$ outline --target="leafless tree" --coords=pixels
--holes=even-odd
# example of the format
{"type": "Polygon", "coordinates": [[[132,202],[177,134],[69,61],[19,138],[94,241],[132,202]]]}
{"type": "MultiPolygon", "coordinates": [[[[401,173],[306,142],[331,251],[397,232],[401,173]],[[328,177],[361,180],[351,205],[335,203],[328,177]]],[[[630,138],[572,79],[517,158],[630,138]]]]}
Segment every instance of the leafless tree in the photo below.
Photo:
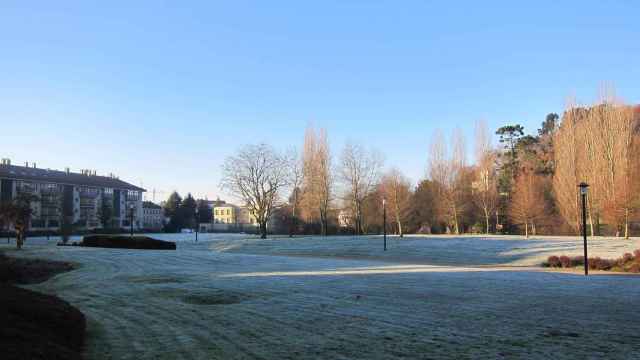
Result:
{"type": "Polygon", "coordinates": [[[496,164],[497,160],[497,154],[492,146],[490,133],[487,129],[486,123],[480,120],[476,125],[476,133],[475,154],[476,158],[475,177],[473,186],[474,194],[473,199],[476,204],[483,212],[483,216],[485,220],[485,232],[488,234],[490,230],[490,219],[497,207],[498,201],[497,178],[496,164]]]}
{"type": "Polygon", "coordinates": [[[303,154],[303,165],[304,181],[303,185],[304,199],[303,203],[307,217],[312,221],[316,219],[320,221],[322,235],[326,235],[328,225],[330,208],[333,196],[333,188],[332,159],[326,131],[322,128],[317,135],[313,128],[309,127],[305,135],[305,140],[303,154]]]}
{"type": "Polygon", "coordinates": [[[528,239],[531,228],[535,234],[536,223],[545,215],[544,198],[542,190],[542,183],[540,175],[535,174],[533,169],[522,169],[516,177],[511,202],[509,208],[509,212],[512,219],[517,225],[524,225],[525,235],[528,239]]]}
{"type": "Polygon", "coordinates": [[[581,110],[576,107],[573,102],[569,102],[560,127],[554,136],[553,142],[555,151],[555,171],[553,179],[553,188],[560,213],[566,221],[573,229],[578,234],[580,230],[580,209],[577,186],[582,180],[580,176],[578,167],[579,163],[579,144],[580,142],[578,128],[579,120],[581,116],[581,110]]]}
{"type": "Polygon", "coordinates": [[[288,153],[287,160],[289,164],[289,174],[290,178],[289,182],[291,189],[291,196],[290,200],[291,212],[291,221],[289,235],[292,238],[297,228],[297,220],[299,216],[299,209],[302,196],[301,192],[302,185],[304,182],[304,164],[301,157],[300,157],[297,149],[293,148],[288,153]]]}
{"type": "Polygon", "coordinates": [[[445,138],[440,130],[435,132],[431,145],[429,156],[429,173],[431,180],[438,183],[438,205],[437,207],[447,220],[448,225],[453,227],[453,231],[456,235],[461,233],[460,225],[464,206],[465,175],[466,158],[464,137],[459,129],[455,130],[452,136],[452,151],[448,150],[445,138]]]}
{"type": "Polygon", "coordinates": [[[267,224],[280,198],[282,192],[289,183],[290,177],[288,172],[290,168],[286,157],[267,144],[259,144],[257,145],[247,145],[243,147],[234,155],[227,157],[222,167],[222,176],[221,187],[241,198],[255,217],[260,229],[261,237],[266,239],[267,233],[267,224]]]}
{"type": "Polygon", "coordinates": [[[617,237],[623,230],[625,238],[629,238],[629,225],[630,215],[633,210],[633,199],[635,194],[632,190],[634,178],[634,169],[633,162],[637,156],[633,151],[634,139],[637,134],[638,121],[632,108],[619,101],[612,92],[605,92],[599,102],[592,107],[587,118],[586,125],[589,134],[593,139],[595,150],[595,162],[590,165],[598,170],[598,176],[594,180],[594,190],[599,190],[602,196],[603,215],[608,222],[615,225],[617,237]]]}
{"type": "Polygon", "coordinates": [[[374,151],[369,151],[359,144],[347,143],[342,153],[341,164],[341,177],[345,187],[345,199],[351,208],[354,221],[356,234],[363,234],[363,204],[366,197],[374,190],[379,178],[379,174],[383,163],[381,155],[374,151]]]}
{"type": "Polygon", "coordinates": [[[409,202],[411,197],[410,182],[399,170],[394,168],[382,177],[380,185],[381,193],[389,205],[389,216],[395,221],[398,233],[401,238],[404,234],[403,227],[404,218],[409,206],[409,202]]]}
{"type": "Polygon", "coordinates": [[[601,217],[608,223],[615,226],[617,236],[624,232],[625,237],[629,237],[629,224],[631,215],[637,206],[634,200],[637,192],[633,190],[636,181],[635,164],[637,157],[634,147],[635,139],[638,135],[638,118],[633,108],[624,104],[616,98],[612,91],[604,91],[598,101],[589,108],[581,107],[571,104],[565,113],[561,127],[554,137],[554,144],[556,152],[556,172],[554,178],[554,189],[562,215],[579,231],[579,217],[580,211],[576,185],[583,180],[590,184],[588,199],[588,215],[592,235],[597,234],[601,217]]]}

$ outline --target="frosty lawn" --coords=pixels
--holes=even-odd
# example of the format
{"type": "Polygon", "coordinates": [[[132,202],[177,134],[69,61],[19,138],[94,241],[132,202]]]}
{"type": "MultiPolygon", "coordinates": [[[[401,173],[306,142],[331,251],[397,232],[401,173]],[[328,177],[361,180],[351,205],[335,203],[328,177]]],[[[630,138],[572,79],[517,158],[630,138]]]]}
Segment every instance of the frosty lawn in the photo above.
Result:
{"type": "MultiPolygon", "coordinates": [[[[34,288],[60,296],[82,310],[89,320],[88,358],[168,358],[273,359],[326,358],[333,359],[444,358],[581,358],[588,357],[633,358],[640,349],[640,315],[636,309],[640,291],[640,276],[599,275],[586,278],[577,274],[546,271],[536,266],[552,254],[580,255],[581,249],[579,238],[522,239],[501,237],[492,238],[414,237],[391,240],[385,254],[379,237],[354,238],[344,237],[257,240],[228,235],[208,235],[195,245],[189,235],[156,237],[179,242],[176,252],[54,247],[53,243],[38,245],[31,238],[21,255],[80,262],[79,270],[63,274],[34,288]]],[[[640,246],[635,240],[600,239],[591,241],[590,255],[614,258],[640,246]]]]}

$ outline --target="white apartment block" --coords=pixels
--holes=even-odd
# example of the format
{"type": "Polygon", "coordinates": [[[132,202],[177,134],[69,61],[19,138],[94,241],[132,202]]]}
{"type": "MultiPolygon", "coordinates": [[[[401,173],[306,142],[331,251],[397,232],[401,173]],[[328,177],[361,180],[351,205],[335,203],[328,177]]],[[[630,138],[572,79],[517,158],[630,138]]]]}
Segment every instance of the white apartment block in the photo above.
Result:
{"type": "Polygon", "coordinates": [[[33,195],[35,199],[32,203],[33,212],[29,229],[40,230],[58,230],[64,219],[74,225],[75,229],[90,229],[103,228],[102,219],[107,217],[101,217],[104,209],[110,214],[106,227],[121,228],[129,228],[133,218],[133,228],[141,229],[143,217],[142,194],[146,190],[123,181],[114,176],[98,176],[95,171],[83,170],[79,173],[72,172],[68,169],[61,171],[37,168],[35,164],[22,166],[11,165],[10,159],[3,159],[0,165],[0,202],[10,201],[22,193],[33,195]]]}

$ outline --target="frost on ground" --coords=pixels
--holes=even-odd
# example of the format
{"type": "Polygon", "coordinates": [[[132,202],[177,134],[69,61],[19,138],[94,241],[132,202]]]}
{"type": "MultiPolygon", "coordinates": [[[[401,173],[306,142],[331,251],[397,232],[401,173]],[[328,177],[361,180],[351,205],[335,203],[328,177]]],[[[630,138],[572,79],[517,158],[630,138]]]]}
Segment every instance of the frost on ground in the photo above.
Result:
{"type": "MultiPolygon", "coordinates": [[[[60,275],[33,288],[60,296],[82,310],[89,320],[87,356],[92,359],[184,358],[259,359],[528,358],[634,358],[640,350],[640,315],[636,308],[640,292],[640,276],[600,275],[587,278],[575,274],[544,271],[533,267],[551,254],[579,255],[582,250],[578,239],[554,238],[531,240],[508,238],[450,238],[438,237],[390,239],[388,253],[381,252],[382,238],[309,238],[260,240],[228,235],[201,235],[201,242],[179,241],[175,252],[59,247],[32,240],[20,255],[78,262],[80,269],[60,275]]],[[[593,240],[593,256],[616,257],[638,245],[637,240],[593,240]]]]}
{"type": "MultiPolygon", "coordinates": [[[[577,237],[539,237],[533,238],[497,236],[490,237],[476,236],[457,237],[453,236],[424,236],[388,237],[387,244],[388,251],[383,251],[383,236],[353,237],[333,237],[274,238],[265,240],[257,239],[246,239],[240,242],[236,239],[222,240],[213,244],[212,249],[222,252],[298,256],[327,257],[382,260],[403,263],[412,263],[436,265],[475,266],[538,266],[552,255],[564,255],[575,256],[583,254],[583,240],[577,237]]],[[[591,238],[589,242],[589,257],[614,258],[620,257],[626,252],[632,253],[636,249],[640,249],[640,237],[629,240],[618,238],[591,238]]]]}

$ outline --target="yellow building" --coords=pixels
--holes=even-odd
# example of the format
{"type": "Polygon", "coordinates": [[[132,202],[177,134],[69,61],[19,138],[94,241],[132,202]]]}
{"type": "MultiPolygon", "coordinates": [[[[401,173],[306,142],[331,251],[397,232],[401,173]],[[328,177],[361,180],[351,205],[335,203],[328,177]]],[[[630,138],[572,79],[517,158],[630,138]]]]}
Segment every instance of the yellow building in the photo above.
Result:
{"type": "Polygon", "coordinates": [[[219,224],[236,225],[241,226],[248,225],[257,226],[257,219],[247,207],[241,207],[231,204],[225,204],[218,206],[214,206],[213,213],[213,224],[219,224]]]}
{"type": "Polygon", "coordinates": [[[213,214],[213,218],[215,224],[237,224],[237,208],[232,205],[224,205],[222,206],[218,206],[214,207],[213,214]]]}

